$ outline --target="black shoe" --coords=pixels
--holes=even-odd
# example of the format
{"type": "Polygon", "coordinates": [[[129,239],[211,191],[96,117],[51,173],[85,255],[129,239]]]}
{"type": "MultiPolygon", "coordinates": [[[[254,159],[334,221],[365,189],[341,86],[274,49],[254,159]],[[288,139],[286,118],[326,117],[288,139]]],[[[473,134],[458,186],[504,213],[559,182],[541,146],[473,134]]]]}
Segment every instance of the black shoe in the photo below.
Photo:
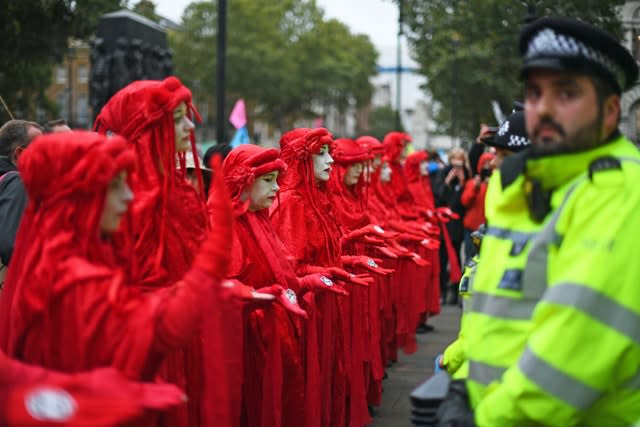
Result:
{"type": "Polygon", "coordinates": [[[388,378],[388,374],[386,370],[384,372],[383,380],[387,379],[388,378]]]}
{"type": "Polygon", "coordinates": [[[419,325],[416,329],[416,334],[424,334],[428,332],[426,325],[422,324],[423,325],[419,325]]]}

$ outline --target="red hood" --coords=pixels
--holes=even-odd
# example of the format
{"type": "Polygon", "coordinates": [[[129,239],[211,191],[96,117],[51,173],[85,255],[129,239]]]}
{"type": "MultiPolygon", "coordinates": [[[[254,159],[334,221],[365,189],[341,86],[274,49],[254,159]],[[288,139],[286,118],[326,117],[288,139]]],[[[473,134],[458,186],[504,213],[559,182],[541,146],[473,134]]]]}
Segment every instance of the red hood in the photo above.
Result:
{"type": "Polygon", "coordinates": [[[257,177],[278,170],[281,174],[287,169],[286,165],[282,160],[278,158],[280,153],[278,149],[272,148],[265,148],[249,144],[245,144],[233,149],[226,158],[223,164],[223,169],[225,177],[225,183],[232,200],[235,214],[240,215],[246,212],[250,203],[249,199],[244,202],[240,201],[242,193],[249,190],[251,186],[257,177]]]}
{"type": "Polygon", "coordinates": [[[423,151],[418,151],[413,153],[408,156],[404,163],[404,171],[408,181],[411,182],[419,180],[421,176],[420,165],[423,161],[428,161],[428,154],[423,151]]]}
{"type": "Polygon", "coordinates": [[[398,162],[405,146],[406,142],[412,141],[411,136],[403,132],[389,132],[384,138],[383,143],[385,147],[386,155],[390,158],[392,162],[398,162]]]}
{"type": "Polygon", "coordinates": [[[101,239],[100,224],[107,189],[111,180],[121,171],[134,168],[134,151],[122,137],[107,138],[92,132],[51,133],[37,138],[19,159],[21,176],[30,199],[22,219],[2,299],[2,346],[7,349],[7,315],[20,312],[19,320],[22,324],[12,324],[12,331],[21,330],[46,308],[53,294],[62,290],[66,284],[73,283],[80,277],[91,277],[92,269],[103,272],[111,270],[114,284],[128,274],[131,262],[127,235],[107,241],[101,239]],[[83,265],[84,269],[65,269],[71,261],[83,265]]]}

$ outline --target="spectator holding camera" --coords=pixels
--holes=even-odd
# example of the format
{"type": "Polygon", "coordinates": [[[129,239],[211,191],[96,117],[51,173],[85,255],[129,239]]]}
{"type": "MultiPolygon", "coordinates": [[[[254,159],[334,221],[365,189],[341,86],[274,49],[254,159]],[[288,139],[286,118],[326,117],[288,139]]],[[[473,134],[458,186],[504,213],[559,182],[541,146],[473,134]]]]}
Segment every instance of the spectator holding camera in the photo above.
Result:
{"type": "Polygon", "coordinates": [[[488,182],[493,170],[493,161],[495,156],[489,152],[485,152],[480,156],[477,166],[477,173],[473,179],[468,180],[465,184],[461,199],[462,205],[467,209],[463,220],[464,230],[464,243],[465,259],[470,260],[474,255],[475,250],[471,241],[471,233],[477,229],[481,224],[485,223],[485,213],[484,206],[488,182]]]}

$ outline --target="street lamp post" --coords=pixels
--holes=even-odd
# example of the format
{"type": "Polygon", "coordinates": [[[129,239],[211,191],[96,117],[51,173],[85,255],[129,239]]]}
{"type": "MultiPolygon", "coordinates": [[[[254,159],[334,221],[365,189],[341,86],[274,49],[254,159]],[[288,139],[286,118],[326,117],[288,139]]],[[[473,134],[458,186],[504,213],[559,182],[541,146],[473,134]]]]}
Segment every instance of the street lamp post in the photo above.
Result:
{"type": "Polygon", "coordinates": [[[457,136],[457,81],[458,77],[457,56],[457,49],[460,41],[460,37],[458,33],[454,32],[451,37],[453,56],[453,65],[451,85],[451,133],[452,143],[455,143],[457,136]]]}
{"type": "Polygon", "coordinates": [[[226,143],[225,128],[226,123],[225,106],[225,79],[226,57],[226,30],[227,4],[227,0],[218,0],[218,12],[217,21],[218,25],[217,38],[217,62],[216,67],[217,71],[216,78],[216,139],[218,144],[226,143]]]}
{"type": "Polygon", "coordinates": [[[399,10],[398,24],[397,45],[397,57],[396,80],[396,101],[395,124],[396,130],[401,131],[401,82],[402,68],[401,45],[401,38],[403,34],[403,26],[404,0],[398,0],[399,10]]]}

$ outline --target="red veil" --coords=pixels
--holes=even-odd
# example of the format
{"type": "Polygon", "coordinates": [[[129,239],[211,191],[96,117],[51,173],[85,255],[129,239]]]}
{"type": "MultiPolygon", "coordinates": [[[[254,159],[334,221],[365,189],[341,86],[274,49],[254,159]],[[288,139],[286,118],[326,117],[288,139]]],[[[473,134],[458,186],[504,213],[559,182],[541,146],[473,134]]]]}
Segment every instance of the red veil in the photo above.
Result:
{"type": "MultiPolygon", "coordinates": [[[[244,316],[245,340],[243,377],[244,389],[244,425],[269,427],[280,426],[301,426],[305,417],[305,403],[304,376],[300,343],[300,324],[278,305],[273,304],[265,308],[246,312],[244,316]]],[[[276,284],[299,292],[298,280],[293,268],[292,260],[270,223],[267,209],[253,212],[248,210],[250,201],[248,194],[255,179],[270,172],[278,171],[282,174],[287,166],[278,157],[280,151],[246,144],[233,149],[226,158],[223,167],[227,188],[231,196],[235,211],[233,248],[229,276],[256,288],[266,287],[276,284]]]]}
{"type": "Polygon", "coordinates": [[[418,151],[408,155],[404,165],[404,170],[408,184],[408,188],[417,204],[426,209],[434,209],[435,207],[434,198],[429,177],[422,175],[420,168],[421,163],[428,160],[428,154],[423,151],[418,151]]]}
{"type": "MultiPolygon", "coordinates": [[[[280,140],[281,158],[289,167],[282,181],[280,193],[271,209],[271,220],[276,231],[293,257],[298,276],[311,272],[311,266],[341,267],[340,229],[334,219],[335,215],[326,183],[315,184],[312,155],[318,153],[323,145],[332,145],[332,135],[324,128],[311,129],[297,128],[284,134],[280,140]]],[[[309,341],[305,344],[307,384],[319,382],[319,387],[307,387],[306,404],[320,405],[320,417],[305,416],[305,421],[318,423],[323,426],[345,425],[345,411],[347,374],[345,364],[345,345],[343,333],[342,303],[338,297],[327,293],[314,296],[307,292],[303,306],[310,316],[306,336],[309,341]],[[317,333],[319,350],[313,353],[313,336],[317,333]],[[312,368],[315,363],[319,363],[319,369],[312,368]]],[[[315,408],[307,406],[311,415],[315,408]]]]}
{"type": "MultiPolygon", "coordinates": [[[[136,81],[117,92],[102,109],[93,127],[99,132],[106,134],[114,133],[125,137],[134,145],[136,153],[136,170],[131,180],[135,198],[132,208],[131,228],[134,238],[135,257],[137,270],[136,282],[141,287],[148,290],[168,286],[183,276],[190,266],[209,225],[204,199],[186,180],[185,153],[176,154],[173,112],[181,102],[185,103],[189,113],[200,119],[198,114],[191,102],[191,91],[173,76],[161,81],[136,81]]],[[[209,373],[219,368],[216,364],[222,360],[220,353],[223,339],[216,335],[221,331],[209,331],[206,325],[202,335],[207,339],[197,339],[183,352],[177,353],[167,360],[165,377],[173,382],[186,385],[190,398],[190,422],[192,426],[201,425],[199,411],[212,407],[201,403],[201,387],[209,387],[218,378],[210,378],[203,386],[203,371],[206,366],[209,373]],[[205,366],[202,357],[209,359],[205,366]]],[[[201,174],[192,131],[191,149],[202,189],[201,174]]],[[[220,419],[206,421],[221,423],[220,419]]],[[[172,421],[181,424],[185,421],[172,421]]]]}
{"type": "MultiPolygon", "coordinates": [[[[176,77],[170,77],[162,81],[136,81],[116,93],[103,108],[96,120],[94,127],[100,134],[114,133],[123,136],[134,144],[136,152],[136,170],[131,179],[135,200],[132,207],[132,228],[135,238],[135,253],[140,286],[152,287],[165,286],[180,278],[188,268],[208,226],[206,211],[203,199],[187,181],[184,154],[177,155],[175,149],[175,132],[173,112],[181,102],[185,102],[189,110],[199,118],[191,102],[191,92],[176,77]],[[176,158],[180,166],[176,169],[176,158]]],[[[192,137],[192,150],[197,171],[201,177],[195,146],[195,141],[192,137]]]]}

